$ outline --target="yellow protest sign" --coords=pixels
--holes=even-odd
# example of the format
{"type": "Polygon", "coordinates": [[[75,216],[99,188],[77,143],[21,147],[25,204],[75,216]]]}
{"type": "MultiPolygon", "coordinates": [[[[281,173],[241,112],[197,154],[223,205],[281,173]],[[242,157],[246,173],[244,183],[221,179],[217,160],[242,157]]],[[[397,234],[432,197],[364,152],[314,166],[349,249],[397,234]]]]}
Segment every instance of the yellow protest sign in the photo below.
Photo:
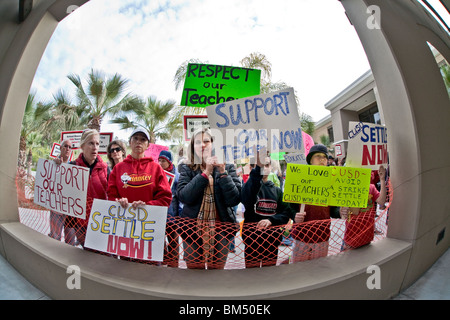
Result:
{"type": "Polygon", "coordinates": [[[329,167],[321,166],[303,165],[288,163],[287,165],[285,185],[283,196],[283,201],[294,203],[302,203],[321,206],[342,206],[363,208],[367,207],[368,195],[370,184],[371,169],[367,169],[340,167],[329,167]]]}
{"type": "Polygon", "coordinates": [[[291,163],[287,163],[286,177],[283,198],[284,202],[303,203],[324,206],[328,205],[329,198],[330,194],[331,178],[329,167],[319,166],[299,165],[291,163]]]}
{"type": "Polygon", "coordinates": [[[333,167],[328,167],[331,173],[331,184],[330,201],[328,205],[342,207],[351,207],[366,208],[368,204],[368,200],[371,176],[371,169],[365,168],[357,168],[341,167],[331,166],[333,167]]]}

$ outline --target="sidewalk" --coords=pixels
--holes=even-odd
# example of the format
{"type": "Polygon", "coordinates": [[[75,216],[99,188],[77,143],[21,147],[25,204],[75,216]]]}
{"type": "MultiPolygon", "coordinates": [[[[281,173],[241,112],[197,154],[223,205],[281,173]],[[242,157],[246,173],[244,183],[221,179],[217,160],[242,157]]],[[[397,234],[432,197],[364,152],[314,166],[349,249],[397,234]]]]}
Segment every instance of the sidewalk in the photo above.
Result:
{"type": "MultiPolygon", "coordinates": [[[[420,278],[411,286],[396,296],[391,300],[450,300],[450,250],[448,249],[440,259],[420,278]]],[[[48,300],[51,299],[31,284],[23,277],[0,255],[0,300],[48,300]]]]}

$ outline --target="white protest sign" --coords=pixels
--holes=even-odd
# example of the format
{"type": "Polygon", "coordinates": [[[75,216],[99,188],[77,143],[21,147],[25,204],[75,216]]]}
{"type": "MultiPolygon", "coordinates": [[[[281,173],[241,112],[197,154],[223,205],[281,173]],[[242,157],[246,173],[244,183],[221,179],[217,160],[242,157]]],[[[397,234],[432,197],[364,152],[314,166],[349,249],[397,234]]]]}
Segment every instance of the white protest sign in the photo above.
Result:
{"type": "Polygon", "coordinates": [[[304,152],[304,146],[301,127],[293,88],[289,88],[281,91],[229,101],[219,104],[206,107],[212,133],[215,139],[216,155],[229,163],[239,159],[253,157],[252,150],[255,145],[259,151],[264,145],[271,153],[282,152],[304,152]]]}
{"type": "Polygon", "coordinates": [[[60,144],[56,143],[53,143],[52,149],[50,153],[50,157],[52,158],[56,158],[60,155],[61,151],[61,147],[60,144]]]}
{"type": "MultiPolygon", "coordinates": [[[[78,130],[76,131],[65,131],[61,132],[61,142],[69,138],[72,142],[72,149],[76,150],[80,148],[80,143],[83,132],[84,131],[78,130]]],[[[113,140],[113,133],[111,132],[103,132],[99,134],[100,136],[99,154],[107,154],[107,147],[109,143],[113,140]]]]}
{"type": "Polygon", "coordinates": [[[104,200],[94,199],[88,225],[86,237],[85,246],[89,248],[121,256],[143,260],[163,261],[165,241],[165,233],[167,214],[167,207],[153,206],[146,205],[133,209],[131,205],[125,210],[118,202],[104,200]]]}
{"type": "Polygon", "coordinates": [[[39,159],[38,161],[35,181],[34,198],[34,203],[56,212],[67,215],[83,219],[86,219],[86,201],[89,176],[89,169],[75,165],[63,164],[57,165],[53,160],[39,159]]]}
{"type": "Polygon", "coordinates": [[[380,165],[387,166],[388,162],[387,139],[387,128],[384,126],[370,123],[356,122],[349,122],[348,146],[346,164],[348,167],[363,168],[369,168],[373,170],[379,170],[380,165]]]}
{"type": "Polygon", "coordinates": [[[304,153],[288,153],[290,154],[285,154],[283,155],[285,159],[286,163],[303,164],[307,164],[306,157],[304,153]]]}
{"type": "Polygon", "coordinates": [[[184,115],[184,131],[185,141],[190,141],[192,135],[197,129],[202,128],[210,128],[209,121],[207,115],[184,115]]]}

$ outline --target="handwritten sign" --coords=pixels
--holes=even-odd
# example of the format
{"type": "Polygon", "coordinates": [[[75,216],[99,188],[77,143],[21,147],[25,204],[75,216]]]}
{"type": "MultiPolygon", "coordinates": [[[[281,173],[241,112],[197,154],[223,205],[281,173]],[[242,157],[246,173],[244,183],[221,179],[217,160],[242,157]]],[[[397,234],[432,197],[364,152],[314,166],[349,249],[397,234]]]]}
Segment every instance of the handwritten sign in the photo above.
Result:
{"type": "Polygon", "coordinates": [[[387,166],[388,162],[387,139],[387,128],[384,126],[370,123],[356,122],[349,122],[348,144],[347,157],[346,162],[349,167],[356,167],[369,168],[373,170],[379,170],[380,165],[387,166]]]}
{"type": "Polygon", "coordinates": [[[287,163],[286,177],[283,198],[285,202],[310,204],[320,206],[334,206],[366,208],[367,207],[371,173],[371,169],[352,168],[346,167],[302,165],[287,163]]]}
{"type": "Polygon", "coordinates": [[[306,157],[304,153],[291,153],[287,154],[284,154],[283,156],[286,162],[286,163],[305,164],[306,166],[307,162],[306,157]]]}
{"type": "Polygon", "coordinates": [[[151,157],[156,161],[158,160],[160,152],[163,150],[168,150],[170,149],[166,146],[164,146],[156,144],[152,144],[150,143],[148,148],[144,153],[146,157],[151,157]]]}
{"type": "MultiPolygon", "coordinates": [[[[80,149],[80,143],[83,131],[82,130],[79,130],[75,131],[65,131],[61,132],[61,142],[69,138],[72,142],[72,148],[73,150],[80,149]]],[[[107,147],[109,143],[113,140],[113,133],[111,132],[102,132],[101,134],[100,132],[100,137],[99,154],[107,154],[107,147]]]]}
{"type": "Polygon", "coordinates": [[[197,129],[202,128],[210,128],[209,121],[207,115],[184,115],[184,131],[185,141],[190,141],[192,135],[197,129]]]}
{"type": "Polygon", "coordinates": [[[188,64],[184,87],[180,105],[185,106],[204,107],[246,97],[260,94],[260,79],[261,71],[256,69],[206,64],[192,64],[188,64]]]}
{"type": "Polygon", "coordinates": [[[126,210],[117,202],[95,199],[93,203],[87,230],[85,246],[89,248],[113,254],[124,257],[134,258],[144,260],[163,261],[163,257],[165,240],[165,231],[167,215],[167,207],[151,206],[144,206],[134,209],[130,205],[126,210]]]}
{"type": "Polygon", "coordinates": [[[168,180],[170,186],[172,189],[173,184],[175,181],[175,174],[172,173],[168,171],[164,170],[164,172],[168,180]]]}
{"type": "Polygon", "coordinates": [[[86,200],[89,175],[89,169],[75,165],[63,164],[57,165],[53,160],[39,159],[38,161],[35,181],[34,198],[34,203],[56,212],[67,215],[83,219],[86,219],[86,200]]]}
{"type": "Polygon", "coordinates": [[[229,163],[244,158],[253,157],[252,150],[255,145],[258,152],[264,146],[272,153],[281,152],[304,152],[304,147],[300,122],[293,89],[289,88],[280,91],[236,100],[215,105],[206,108],[212,131],[215,138],[216,156],[223,156],[225,161],[229,163]]]}
{"type": "MultiPolygon", "coordinates": [[[[61,153],[61,145],[58,143],[53,143],[53,145],[49,156],[54,159],[58,157],[61,153]]],[[[69,161],[71,161],[73,156],[73,151],[71,150],[69,158],[69,161]]]]}

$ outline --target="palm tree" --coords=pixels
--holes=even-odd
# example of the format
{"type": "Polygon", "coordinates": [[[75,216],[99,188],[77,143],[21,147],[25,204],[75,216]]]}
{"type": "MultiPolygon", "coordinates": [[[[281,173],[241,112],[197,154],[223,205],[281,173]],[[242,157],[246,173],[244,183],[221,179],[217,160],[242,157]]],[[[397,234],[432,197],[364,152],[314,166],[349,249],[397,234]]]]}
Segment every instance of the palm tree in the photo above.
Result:
{"type": "Polygon", "coordinates": [[[447,64],[445,64],[440,67],[441,72],[442,76],[446,87],[449,95],[450,97],[450,66],[447,64]]]}
{"type": "Polygon", "coordinates": [[[257,69],[261,70],[262,79],[262,83],[264,81],[269,81],[270,83],[272,73],[271,70],[272,65],[265,55],[257,52],[253,53],[250,53],[250,55],[246,57],[243,58],[240,62],[240,63],[243,67],[253,69],[257,69]]]}
{"type": "Polygon", "coordinates": [[[302,131],[312,136],[313,133],[315,129],[315,122],[314,122],[312,117],[309,115],[305,113],[300,113],[300,120],[302,131]]]}
{"type": "Polygon", "coordinates": [[[41,120],[41,126],[44,139],[51,143],[59,140],[61,131],[65,131],[76,130],[87,127],[88,120],[87,116],[83,117],[84,108],[72,104],[71,100],[63,90],[59,90],[56,94],[53,95],[53,101],[45,104],[39,103],[36,112],[41,120]]]}
{"type": "Polygon", "coordinates": [[[78,106],[83,109],[83,116],[88,123],[88,128],[95,129],[100,131],[102,119],[108,114],[116,115],[125,109],[131,109],[135,107],[139,104],[139,98],[129,93],[124,96],[123,95],[129,80],[124,79],[120,74],[116,74],[110,78],[105,78],[102,72],[91,69],[87,79],[87,87],[84,89],[79,75],[73,74],[68,75],[68,79],[76,86],[76,94],[78,101],[78,106]]]}
{"type": "Polygon", "coordinates": [[[150,143],[156,143],[156,139],[168,140],[171,138],[172,132],[182,130],[182,123],[179,117],[171,116],[174,112],[176,108],[175,101],[171,100],[164,102],[157,100],[156,97],[149,97],[145,102],[141,101],[138,105],[131,109],[126,108],[125,110],[127,114],[112,120],[109,122],[121,125],[121,129],[133,129],[139,127],[145,128],[150,133],[150,143]]]}
{"type": "Polygon", "coordinates": [[[46,111],[48,106],[41,103],[36,103],[35,98],[35,93],[29,93],[26,104],[21,130],[19,145],[18,167],[24,169],[30,166],[29,160],[32,155],[32,149],[33,143],[35,144],[37,134],[41,142],[46,131],[42,129],[43,119],[49,116],[46,111]]]}

